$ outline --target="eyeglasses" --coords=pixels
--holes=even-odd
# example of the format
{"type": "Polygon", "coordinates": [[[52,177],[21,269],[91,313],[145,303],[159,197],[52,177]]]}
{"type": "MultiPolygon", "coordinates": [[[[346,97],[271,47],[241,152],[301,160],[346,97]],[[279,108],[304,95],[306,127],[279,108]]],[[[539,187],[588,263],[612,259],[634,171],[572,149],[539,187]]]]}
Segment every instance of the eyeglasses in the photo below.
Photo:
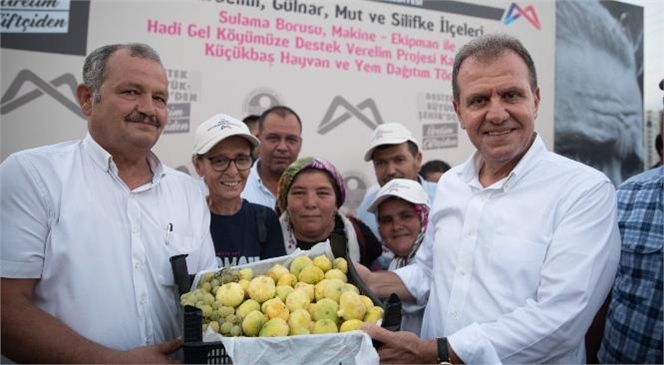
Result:
{"type": "Polygon", "coordinates": [[[230,159],[224,156],[217,156],[207,157],[213,169],[218,172],[222,172],[227,170],[232,161],[235,165],[236,169],[239,171],[244,171],[250,169],[252,165],[252,157],[244,155],[240,155],[234,159],[230,159]]]}

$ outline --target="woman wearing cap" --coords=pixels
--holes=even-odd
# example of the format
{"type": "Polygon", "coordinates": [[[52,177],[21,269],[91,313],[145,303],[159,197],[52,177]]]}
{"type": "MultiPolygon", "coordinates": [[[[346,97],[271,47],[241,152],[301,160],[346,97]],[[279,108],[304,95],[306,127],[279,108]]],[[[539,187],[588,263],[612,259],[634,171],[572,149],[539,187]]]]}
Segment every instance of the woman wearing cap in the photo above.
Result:
{"type": "Polygon", "coordinates": [[[219,266],[227,266],[235,260],[239,264],[285,255],[282,233],[276,213],[269,208],[248,202],[240,197],[252,164],[252,151],[259,145],[259,141],[250,132],[247,126],[240,121],[223,114],[218,114],[203,122],[197,129],[195,135],[195,143],[192,160],[197,172],[203,179],[209,191],[207,200],[211,215],[210,229],[217,256],[221,262],[219,266]]]}
{"type": "Polygon", "coordinates": [[[345,200],[345,191],[343,178],[336,168],[328,161],[321,158],[304,157],[297,160],[286,169],[279,182],[278,191],[278,211],[281,212],[280,221],[287,252],[291,252],[298,248],[305,250],[311,249],[316,244],[327,240],[333,232],[347,237],[350,258],[367,266],[381,254],[381,244],[366,225],[356,219],[347,217],[339,211],[345,200]]]}
{"type": "MultiPolygon", "coordinates": [[[[383,245],[395,255],[387,266],[389,270],[394,270],[407,265],[413,260],[426,232],[430,207],[428,196],[422,187],[418,182],[408,179],[393,179],[383,186],[368,209],[376,216],[383,245]]],[[[401,329],[413,332],[419,335],[421,326],[424,306],[403,306],[401,329]]]]}

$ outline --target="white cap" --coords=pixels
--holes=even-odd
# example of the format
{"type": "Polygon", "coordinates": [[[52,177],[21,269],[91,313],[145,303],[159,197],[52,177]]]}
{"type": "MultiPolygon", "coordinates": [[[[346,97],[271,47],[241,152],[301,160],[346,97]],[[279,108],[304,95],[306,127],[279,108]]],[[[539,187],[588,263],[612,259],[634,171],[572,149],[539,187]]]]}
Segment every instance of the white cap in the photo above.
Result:
{"type": "Polygon", "coordinates": [[[403,143],[409,141],[413,142],[418,148],[420,148],[419,144],[410,131],[406,127],[399,123],[387,123],[379,125],[374,131],[371,137],[371,146],[365,154],[364,158],[367,162],[372,160],[372,155],[375,148],[382,145],[394,145],[403,143]]]}
{"type": "Polygon", "coordinates": [[[192,153],[195,155],[202,155],[206,153],[218,143],[227,138],[233,136],[241,136],[251,143],[254,148],[260,144],[259,140],[251,134],[246,124],[234,118],[224,114],[217,114],[199,125],[195,133],[194,148],[192,153]]]}
{"type": "Polygon", "coordinates": [[[397,197],[414,204],[423,204],[429,207],[430,205],[429,199],[422,185],[417,181],[406,179],[393,179],[384,185],[377,194],[375,198],[367,210],[368,211],[375,214],[378,210],[378,206],[385,200],[391,197],[397,197]]]}

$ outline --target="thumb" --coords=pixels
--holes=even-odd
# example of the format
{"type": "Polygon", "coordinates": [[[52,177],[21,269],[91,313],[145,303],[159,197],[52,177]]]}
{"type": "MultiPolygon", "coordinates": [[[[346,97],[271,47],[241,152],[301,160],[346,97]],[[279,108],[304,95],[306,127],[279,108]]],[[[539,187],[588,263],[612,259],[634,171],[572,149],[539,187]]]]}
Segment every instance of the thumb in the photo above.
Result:
{"type": "Polygon", "coordinates": [[[361,329],[369,335],[373,339],[385,343],[391,342],[390,340],[394,334],[394,333],[379,326],[371,323],[366,322],[362,325],[361,329]]]}
{"type": "Polygon", "coordinates": [[[171,354],[178,350],[181,346],[182,345],[182,341],[180,337],[177,338],[169,341],[167,341],[162,343],[158,345],[160,353],[165,354],[171,354]]]}

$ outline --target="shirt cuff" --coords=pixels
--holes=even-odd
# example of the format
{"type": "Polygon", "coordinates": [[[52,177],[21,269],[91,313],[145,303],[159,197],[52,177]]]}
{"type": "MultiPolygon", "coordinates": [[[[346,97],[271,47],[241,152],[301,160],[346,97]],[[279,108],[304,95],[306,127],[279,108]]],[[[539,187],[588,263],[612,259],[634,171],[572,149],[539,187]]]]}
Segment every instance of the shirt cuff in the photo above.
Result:
{"type": "Polygon", "coordinates": [[[493,345],[485,335],[477,323],[474,323],[447,337],[448,343],[458,357],[466,364],[502,364],[500,359],[493,345]]]}

